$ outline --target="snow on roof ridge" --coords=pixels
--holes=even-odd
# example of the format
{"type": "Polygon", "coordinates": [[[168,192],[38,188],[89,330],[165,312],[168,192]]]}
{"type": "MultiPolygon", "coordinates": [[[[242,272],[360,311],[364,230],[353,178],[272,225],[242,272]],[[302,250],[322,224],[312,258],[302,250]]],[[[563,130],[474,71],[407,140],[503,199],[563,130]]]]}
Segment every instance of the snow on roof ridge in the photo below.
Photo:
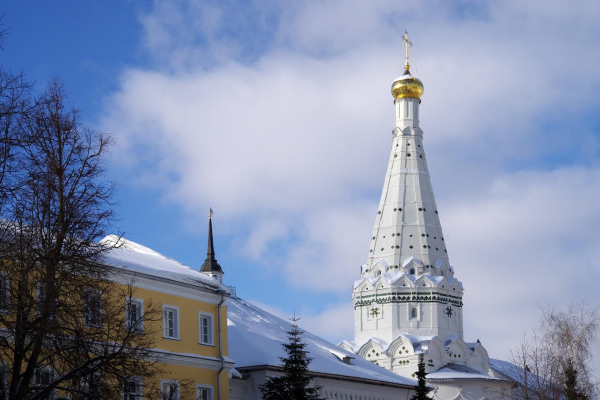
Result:
{"type": "Polygon", "coordinates": [[[423,265],[421,261],[415,257],[414,256],[410,256],[403,261],[402,266],[403,268],[407,266],[411,261],[413,261],[418,265],[422,267],[423,267],[423,265]]]}
{"type": "Polygon", "coordinates": [[[194,285],[209,286],[215,288],[224,288],[218,281],[180,262],[159,253],[147,247],[128,239],[123,238],[116,235],[108,235],[99,242],[114,246],[105,256],[105,261],[109,264],[129,271],[141,273],[157,277],[194,285]]]}
{"type": "Polygon", "coordinates": [[[117,248],[121,248],[133,251],[137,253],[145,254],[163,258],[164,259],[177,263],[185,267],[185,265],[150,248],[142,245],[129,239],[112,234],[102,239],[100,243],[111,245],[117,248]]]}

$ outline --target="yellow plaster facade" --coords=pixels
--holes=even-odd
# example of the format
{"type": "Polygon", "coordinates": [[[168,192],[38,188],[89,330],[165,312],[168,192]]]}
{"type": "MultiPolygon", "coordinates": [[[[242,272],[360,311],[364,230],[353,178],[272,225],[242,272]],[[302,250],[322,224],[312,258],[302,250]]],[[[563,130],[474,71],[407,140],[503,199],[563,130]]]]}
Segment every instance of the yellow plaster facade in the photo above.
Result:
{"type": "MultiPolygon", "coordinates": [[[[192,383],[189,388],[182,388],[181,397],[196,398],[196,394],[192,397],[189,389],[195,390],[198,385],[211,389],[211,399],[229,400],[229,383],[228,374],[234,363],[228,359],[227,326],[227,293],[212,287],[186,284],[181,282],[136,273],[132,285],[134,287],[133,298],[163,309],[163,315],[160,328],[156,326],[147,327],[157,335],[155,349],[164,353],[163,376],[157,376],[155,382],[142,382],[142,388],[158,387],[167,381],[192,383]],[[169,338],[165,331],[167,322],[164,308],[177,309],[177,327],[176,338],[169,338]],[[200,316],[209,316],[212,320],[212,344],[201,344],[200,316]],[[219,335],[218,316],[219,307],[221,316],[221,331],[219,335]],[[221,340],[221,353],[223,361],[219,358],[219,340],[221,340]],[[223,369],[220,373],[220,385],[217,375],[219,369],[223,369]],[[222,301],[221,307],[217,305],[222,301]]],[[[122,277],[116,281],[131,281],[129,277],[122,277]]]]}

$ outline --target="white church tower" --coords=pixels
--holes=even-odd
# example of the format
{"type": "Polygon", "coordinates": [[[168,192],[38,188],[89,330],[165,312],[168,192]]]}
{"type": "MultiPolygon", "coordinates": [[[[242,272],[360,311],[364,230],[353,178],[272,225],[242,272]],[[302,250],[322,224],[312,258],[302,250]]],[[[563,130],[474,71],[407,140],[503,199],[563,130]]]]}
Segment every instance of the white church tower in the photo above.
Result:
{"type": "MultiPolygon", "coordinates": [[[[377,211],[366,264],[362,265],[360,279],[354,282],[352,297],[354,308],[355,340],[339,343],[341,347],[401,375],[410,376],[417,370],[418,354],[424,353],[429,382],[435,383],[437,378],[447,382],[449,375],[460,380],[461,393],[466,384],[474,395],[463,393],[462,398],[496,397],[484,391],[484,387],[504,388],[502,381],[491,376],[488,354],[479,341],[468,343],[463,340],[463,288],[449,262],[448,253],[432,188],[423,141],[423,131],[420,126],[419,109],[424,88],[422,82],[411,75],[407,49],[412,45],[405,33],[406,61],[403,75],[393,81],[391,90],[395,107],[395,128],[392,133],[392,146],[380,202],[377,211]]],[[[437,385],[434,398],[456,398],[456,386],[437,385]]]]}
{"type": "Polygon", "coordinates": [[[380,202],[375,220],[367,262],[363,267],[361,275],[362,281],[354,288],[355,320],[356,341],[376,335],[390,342],[401,333],[409,331],[413,334],[445,337],[453,335],[463,338],[462,305],[463,290],[460,282],[454,278],[454,272],[449,263],[448,255],[431,184],[423,142],[423,132],[419,125],[419,110],[423,88],[421,81],[411,75],[407,58],[404,75],[395,80],[392,86],[395,108],[396,126],[392,133],[392,147],[380,202]]]}

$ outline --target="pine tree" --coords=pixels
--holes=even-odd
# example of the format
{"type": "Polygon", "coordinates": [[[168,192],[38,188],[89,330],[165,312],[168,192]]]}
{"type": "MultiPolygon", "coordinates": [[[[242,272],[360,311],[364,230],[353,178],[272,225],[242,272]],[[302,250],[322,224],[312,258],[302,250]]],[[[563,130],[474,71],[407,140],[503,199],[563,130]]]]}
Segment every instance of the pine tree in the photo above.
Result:
{"type": "Polygon", "coordinates": [[[288,357],[280,357],[285,375],[278,377],[272,377],[268,378],[265,384],[260,386],[260,389],[264,400],[322,400],[319,396],[320,386],[309,387],[311,379],[308,375],[308,367],[312,359],[307,356],[307,352],[303,349],[307,346],[302,340],[302,332],[298,327],[296,322],[300,319],[294,318],[290,319],[293,321],[292,329],[287,332],[289,342],[282,345],[288,357]]]}
{"type": "Polygon", "coordinates": [[[432,390],[426,386],[426,376],[429,374],[425,372],[425,368],[424,355],[420,354],[419,356],[418,369],[415,375],[417,377],[418,383],[417,388],[415,393],[410,400],[429,400],[428,393],[432,390]]]}

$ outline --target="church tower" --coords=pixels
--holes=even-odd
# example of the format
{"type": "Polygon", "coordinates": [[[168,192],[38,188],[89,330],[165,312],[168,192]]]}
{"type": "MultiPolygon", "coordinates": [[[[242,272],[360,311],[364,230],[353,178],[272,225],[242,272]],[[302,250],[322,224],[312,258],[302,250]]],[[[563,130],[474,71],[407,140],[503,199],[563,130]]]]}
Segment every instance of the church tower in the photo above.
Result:
{"type": "Polygon", "coordinates": [[[437,336],[441,339],[451,336],[463,337],[462,304],[463,287],[454,276],[454,271],[449,262],[447,249],[433,192],[423,142],[423,132],[419,123],[419,109],[424,88],[422,82],[411,75],[408,59],[408,47],[410,43],[405,36],[407,54],[404,74],[394,81],[391,89],[395,107],[395,128],[392,132],[392,146],[380,202],[375,219],[367,261],[361,270],[361,280],[354,283],[353,298],[355,309],[355,337],[358,342],[374,336],[390,342],[403,333],[425,336],[437,336]]]}
{"type": "Polygon", "coordinates": [[[360,279],[354,282],[352,296],[354,310],[355,340],[341,341],[340,347],[400,375],[413,378],[420,355],[424,355],[427,381],[435,386],[432,397],[436,400],[461,399],[499,399],[510,391],[511,383],[496,377],[492,371],[488,354],[480,341],[466,342],[463,337],[463,288],[449,262],[448,253],[432,188],[423,141],[419,110],[424,89],[422,81],[411,75],[407,49],[412,45],[405,32],[406,60],[404,74],[393,81],[391,91],[394,98],[395,126],[392,132],[392,146],[380,201],[376,214],[366,263],[361,266],[360,279]]]}

